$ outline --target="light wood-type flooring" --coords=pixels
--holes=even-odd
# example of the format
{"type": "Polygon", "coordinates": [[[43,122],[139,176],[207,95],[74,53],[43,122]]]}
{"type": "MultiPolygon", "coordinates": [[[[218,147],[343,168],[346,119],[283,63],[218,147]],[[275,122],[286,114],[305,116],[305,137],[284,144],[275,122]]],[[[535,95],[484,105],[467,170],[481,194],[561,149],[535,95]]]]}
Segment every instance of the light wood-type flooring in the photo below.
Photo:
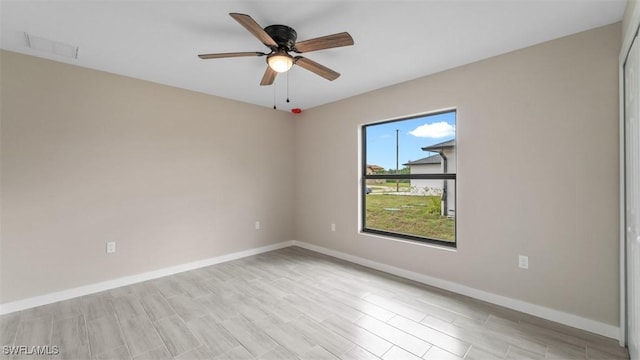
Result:
{"type": "Polygon", "coordinates": [[[627,359],[626,352],[616,341],[369,269],[296,247],[283,249],[137,284],[1,316],[0,338],[3,348],[1,359],[225,359],[391,359],[627,359]],[[60,352],[58,356],[6,355],[4,346],[49,346],[52,353],[55,345],[60,352]]]}

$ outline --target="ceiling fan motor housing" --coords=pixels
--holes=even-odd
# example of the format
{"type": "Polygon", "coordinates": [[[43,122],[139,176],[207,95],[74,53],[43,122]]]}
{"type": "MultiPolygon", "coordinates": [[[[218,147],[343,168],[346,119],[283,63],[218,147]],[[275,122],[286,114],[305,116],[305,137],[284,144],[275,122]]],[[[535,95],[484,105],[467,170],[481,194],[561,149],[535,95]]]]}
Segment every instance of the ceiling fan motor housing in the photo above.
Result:
{"type": "Polygon", "coordinates": [[[296,42],[297,36],[296,31],[292,28],[288,26],[284,25],[271,25],[264,28],[265,32],[278,44],[279,49],[283,49],[287,51],[293,51],[296,42]]]}

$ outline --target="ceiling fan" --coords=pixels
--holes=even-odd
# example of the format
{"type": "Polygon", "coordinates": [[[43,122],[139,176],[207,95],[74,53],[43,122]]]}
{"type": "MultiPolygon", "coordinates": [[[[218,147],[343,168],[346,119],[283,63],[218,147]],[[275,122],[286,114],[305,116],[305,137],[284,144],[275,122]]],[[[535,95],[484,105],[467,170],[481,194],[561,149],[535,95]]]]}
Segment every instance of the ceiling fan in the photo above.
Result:
{"type": "Polygon", "coordinates": [[[211,59],[237,57],[260,56],[266,56],[268,66],[259,85],[272,85],[277,74],[288,71],[295,64],[328,80],[332,81],[339,77],[339,73],[303,56],[291,56],[289,52],[303,53],[325,49],[353,45],[354,41],[348,32],[334,34],[297,42],[297,32],[292,28],[285,25],[270,25],[263,29],[250,15],[237,13],[228,14],[244,27],[270,49],[270,53],[258,52],[243,52],[204,54],[197,55],[202,59],[211,59]]]}

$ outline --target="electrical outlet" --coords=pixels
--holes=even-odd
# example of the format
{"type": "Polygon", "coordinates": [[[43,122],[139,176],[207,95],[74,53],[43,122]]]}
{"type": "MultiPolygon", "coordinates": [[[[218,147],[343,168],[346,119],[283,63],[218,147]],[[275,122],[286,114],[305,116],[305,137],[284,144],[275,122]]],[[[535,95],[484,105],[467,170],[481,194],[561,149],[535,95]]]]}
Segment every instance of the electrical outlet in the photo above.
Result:
{"type": "Polygon", "coordinates": [[[331,231],[334,232],[336,231],[336,225],[337,224],[333,223],[331,225],[331,231]]]}
{"type": "Polygon", "coordinates": [[[528,256],[520,255],[519,256],[519,260],[518,265],[519,263],[519,268],[526,269],[528,269],[529,265],[528,264],[528,256]]]}
{"type": "Polygon", "coordinates": [[[107,254],[111,254],[116,252],[116,243],[114,242],[107,242],[106,245],[106,252],[107,254]]]}
{"type": "Polygon", "coordinates": [[[255,229],[258,230],[262,227],[261,226],[260,221],[256,221],[255,224],[255,229]]]}

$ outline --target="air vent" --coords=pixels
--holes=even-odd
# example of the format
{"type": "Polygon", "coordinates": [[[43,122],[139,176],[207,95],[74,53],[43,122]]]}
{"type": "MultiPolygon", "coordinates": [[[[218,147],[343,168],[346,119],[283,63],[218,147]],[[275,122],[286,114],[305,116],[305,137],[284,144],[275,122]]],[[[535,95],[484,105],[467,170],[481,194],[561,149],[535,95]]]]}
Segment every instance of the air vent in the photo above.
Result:
{"type": "Polygon", "coordinates": [[[25,36],[28,47],[35,50],[69,58],[77,59],[78,55],[78,46],[74,46],[32,35],[25,32],[25,36]]]}

